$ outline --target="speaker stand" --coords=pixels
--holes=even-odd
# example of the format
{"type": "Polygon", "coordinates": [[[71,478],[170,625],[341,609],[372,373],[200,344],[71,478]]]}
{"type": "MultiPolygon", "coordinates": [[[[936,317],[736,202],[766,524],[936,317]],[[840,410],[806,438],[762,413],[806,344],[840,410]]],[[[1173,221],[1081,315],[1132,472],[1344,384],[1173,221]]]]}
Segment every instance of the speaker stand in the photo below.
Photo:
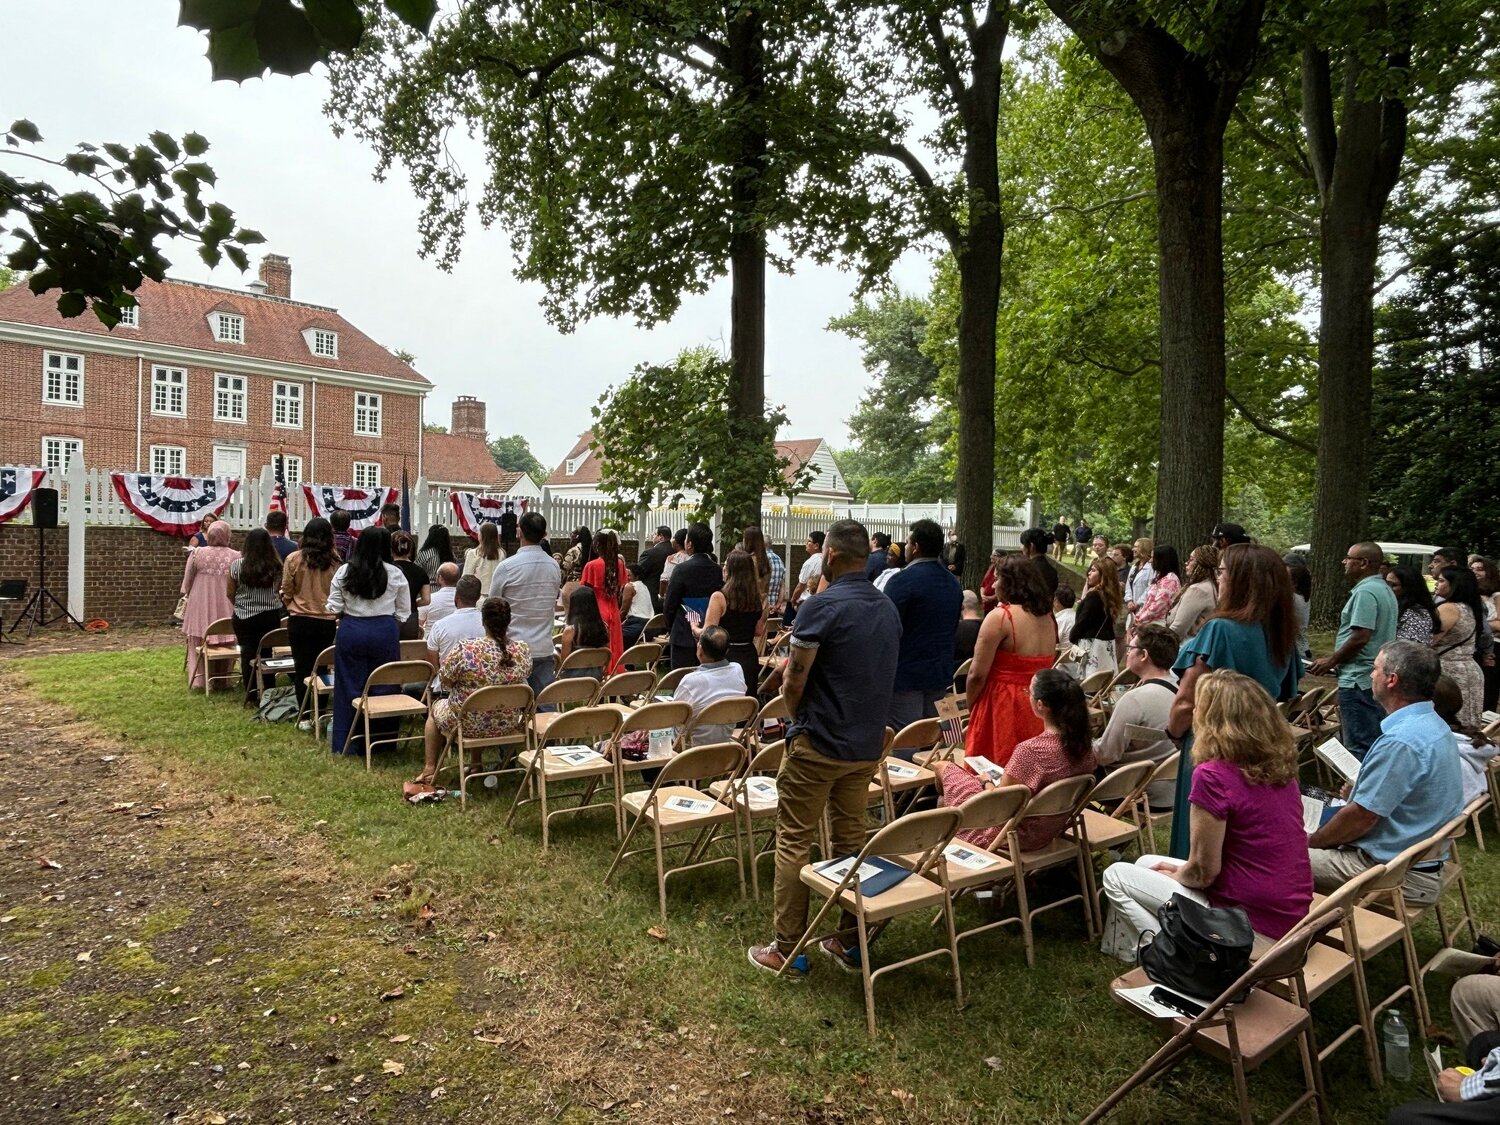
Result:
{"type": "Polygon", "coordinates": [[[46,554],[43,527],[37,526],[38,586],[8,630],[8,634],[13,634],[23,621],[27,623],[27,638],[31,637],[36,626],[44,628],[61,620],[65,620],[76,626],[82,631],[86,631],[82,622],[72,615],[65,605],[46,585],[46,554]],[[51,607],[56,607],[57,614],[51,614],[51,607]]]}

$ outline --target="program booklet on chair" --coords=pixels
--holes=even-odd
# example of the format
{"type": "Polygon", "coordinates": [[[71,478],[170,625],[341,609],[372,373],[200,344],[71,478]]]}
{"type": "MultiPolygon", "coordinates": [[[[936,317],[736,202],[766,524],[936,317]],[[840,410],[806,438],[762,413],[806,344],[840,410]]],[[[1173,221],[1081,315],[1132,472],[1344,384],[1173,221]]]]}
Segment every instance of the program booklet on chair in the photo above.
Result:
{"type": "MultiPolygon", "coordinates": [[[[860,891],[864,896],[871,897],[878,895],[894,886],[913,873],[909,869],[879,856],[870,856],[861,864],[857,873],[857,880],[860,891]]],[[[817,865],[815,869],[820,875],[834,883],[842,881],[852,868],[858,857],[852,855],[817,865]]]]}
{"type": "Polygon", "coordinates": [[[605,760],[602,755],[590,747],[578,745],[549,748],[549,755],[555,760],[570,766],[576,766],[601,762],[605,760]]]}

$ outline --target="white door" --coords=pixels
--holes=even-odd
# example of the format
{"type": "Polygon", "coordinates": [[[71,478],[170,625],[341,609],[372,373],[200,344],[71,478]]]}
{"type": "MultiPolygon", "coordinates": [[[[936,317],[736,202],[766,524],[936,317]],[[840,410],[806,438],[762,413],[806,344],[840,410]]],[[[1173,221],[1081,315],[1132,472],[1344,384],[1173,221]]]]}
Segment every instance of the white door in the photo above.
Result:
{"type": "Polygon", "coordinates": [[[243,479],[245,467],[245,451],[241,448],[221,446],[216,445],[213,450],[213,477],[220,478],[243,479]]]}

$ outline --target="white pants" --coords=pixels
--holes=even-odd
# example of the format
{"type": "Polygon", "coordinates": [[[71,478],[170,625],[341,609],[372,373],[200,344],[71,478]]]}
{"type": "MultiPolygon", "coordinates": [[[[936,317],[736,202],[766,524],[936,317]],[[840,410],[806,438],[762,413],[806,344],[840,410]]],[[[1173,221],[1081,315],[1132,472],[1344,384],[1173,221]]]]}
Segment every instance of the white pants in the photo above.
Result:
{"type": "Polygon", "coordinates": [[[1176,893],[1207,906],[1208,900],[1201,891],[1189,888],[1167,875],[1151,869],[1159,864],[1182,865],[1184,861],[1156,855],[1143,855],[1134,862],[1116,862],[1105,871],[1102,881],[1103,892],[1109,906],[1101,948],[1104,953],[1131,964],[1136,962],[1140,936],[1158,929],[1157,910],[1176,893]]]}

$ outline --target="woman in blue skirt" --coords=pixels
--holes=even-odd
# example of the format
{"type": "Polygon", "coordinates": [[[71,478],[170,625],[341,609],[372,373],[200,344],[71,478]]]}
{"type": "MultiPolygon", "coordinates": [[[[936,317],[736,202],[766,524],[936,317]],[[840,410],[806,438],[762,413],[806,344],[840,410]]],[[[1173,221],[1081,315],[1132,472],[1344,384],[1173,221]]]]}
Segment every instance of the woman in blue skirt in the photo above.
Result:
{"type": "MultiPolygon", "coordinates": [[[[353,715],[352,701],[362,693],[368,676],[377,666],[400,660],[399,622],[411,615],[411,591],[400,569],[384,560],[389,557],[389,533],[379,526],[366,529],[357,539],[349,559],[334,572],[326,608],[340,619],[335,641],[334,703],[331,736],[332,751],[337,754],[363,752],[357,740],[349,745],[353,715]]],[[[390,694],[399,690],[399,684],[376,690],[390,694]]]]}

